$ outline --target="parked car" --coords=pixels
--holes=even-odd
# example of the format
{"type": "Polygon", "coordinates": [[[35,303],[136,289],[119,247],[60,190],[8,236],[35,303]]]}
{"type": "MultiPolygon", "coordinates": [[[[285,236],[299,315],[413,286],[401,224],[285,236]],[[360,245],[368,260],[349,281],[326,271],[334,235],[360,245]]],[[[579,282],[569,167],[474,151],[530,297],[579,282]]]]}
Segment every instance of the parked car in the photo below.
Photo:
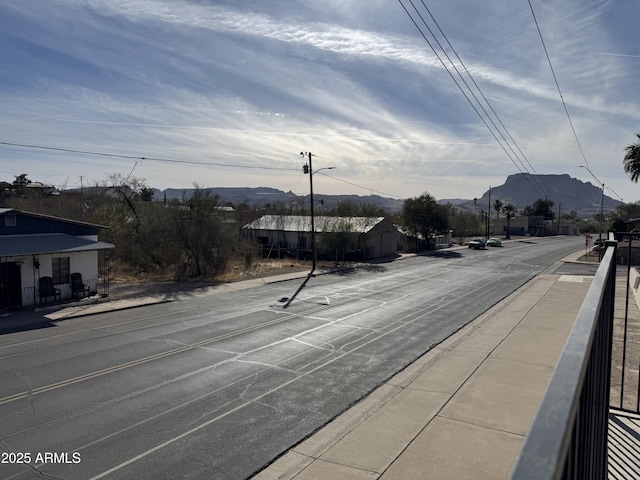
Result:
{"type": "Polygon", "coordinates": [[[481,238],[473,238],[468,244],[468,248],[471,249],[471,248],[476,249],[485,249],[485,241],[481,238]]]}
{"type": "Polygon", "coordinates": [[[491,238],[489,238],[486,243],[487,246],[496,247],[501,247],[502,245],[501,241],[499,238],[493,237],[491,238]]]}

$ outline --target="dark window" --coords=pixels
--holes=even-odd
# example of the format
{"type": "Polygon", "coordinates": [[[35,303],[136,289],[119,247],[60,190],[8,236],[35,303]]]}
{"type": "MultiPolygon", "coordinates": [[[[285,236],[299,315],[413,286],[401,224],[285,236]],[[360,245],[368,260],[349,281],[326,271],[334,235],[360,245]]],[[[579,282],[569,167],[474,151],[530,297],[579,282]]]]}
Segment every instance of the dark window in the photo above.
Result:
{"type": "Polygon", "coordinates": [[[17,224],[17,216],[14,214],[6,214],[5,217],[5,226],[10,227],[16,226],[17,224]]]}
{"type": "Polygon", "coordinates": [[[70,257],[58,257],[56,258],[52,258],[52,275],[54,284],[62,284],[69,283],[70,267],[70,257]]]}

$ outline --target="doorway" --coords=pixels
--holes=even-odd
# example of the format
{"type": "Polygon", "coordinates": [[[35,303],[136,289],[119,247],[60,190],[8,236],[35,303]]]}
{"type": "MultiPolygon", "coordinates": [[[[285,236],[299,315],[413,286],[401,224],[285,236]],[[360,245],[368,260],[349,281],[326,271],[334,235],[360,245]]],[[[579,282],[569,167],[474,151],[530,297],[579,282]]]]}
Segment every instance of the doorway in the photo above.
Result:
{"type": "Polygon", "coordinates": [[[22,307],[21,268],[19,264],[15,262],[8,262],[6,263],[0,263],[0,309],[5,310],[22,307]]]}

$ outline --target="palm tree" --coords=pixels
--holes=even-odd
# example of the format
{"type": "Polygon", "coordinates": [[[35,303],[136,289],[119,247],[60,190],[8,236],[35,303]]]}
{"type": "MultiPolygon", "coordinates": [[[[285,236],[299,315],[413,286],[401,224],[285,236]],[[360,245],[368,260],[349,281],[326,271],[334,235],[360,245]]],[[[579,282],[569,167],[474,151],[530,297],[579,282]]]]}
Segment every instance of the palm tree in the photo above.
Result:
{"type": "Polygon", "coordinates": [[[628,145],[625,149],[626,153],[623,162],[624,171],[631,176],[631,182],[637,183],[640,176],[640,134],[636,134],[639,140],[638,143],[628,145]]]}
{"type": "Polygon", "coordinates": [[[494,203],[493,207],[496,212],[496,219],[499,219],[499,215],[504,205],[502,201],[498,199],[496,199],[494,203]]]}
{"type": "Polygon", "coordinates": [[[510,239],[510,222],[512,217],[515,217],[517,211],[516,206],[510,203],[508,204],[503,205],[502,210],[505,215],[507,219],[507,226],[506,239],[510,239]]]}

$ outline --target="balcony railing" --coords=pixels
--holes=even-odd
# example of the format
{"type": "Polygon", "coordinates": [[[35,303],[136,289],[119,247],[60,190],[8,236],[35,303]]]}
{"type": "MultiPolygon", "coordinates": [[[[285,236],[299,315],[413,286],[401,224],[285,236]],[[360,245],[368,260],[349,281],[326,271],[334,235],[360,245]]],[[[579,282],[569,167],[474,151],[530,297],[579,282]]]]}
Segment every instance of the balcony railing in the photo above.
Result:
{"type": "Polygon", "coordinates": [[[640,322],[638,316],[638,309],[640,305],[640,272],[631,266],[640,264],[640,234],[634,233],[615,234],[619,239],[618,248],[618,262],[626,265],[626,279],[625,292],[618,292],[617,314],[615,319],[612,358],[613,365],[611,391],[611,407],[622,412],[640,414],[640,394],[639,390],[640,380],[640,322]],[[624,300],[624,311],[621,307],[624,300]]]}
{"type": "Polygon", "coordinates": [[[612,240],[606,242],[606,250],[559,359],[512,471],[510,479],[607,479],[607,445],[611,371],[611,358],[616,276],[617,244],[612,240]]]}

